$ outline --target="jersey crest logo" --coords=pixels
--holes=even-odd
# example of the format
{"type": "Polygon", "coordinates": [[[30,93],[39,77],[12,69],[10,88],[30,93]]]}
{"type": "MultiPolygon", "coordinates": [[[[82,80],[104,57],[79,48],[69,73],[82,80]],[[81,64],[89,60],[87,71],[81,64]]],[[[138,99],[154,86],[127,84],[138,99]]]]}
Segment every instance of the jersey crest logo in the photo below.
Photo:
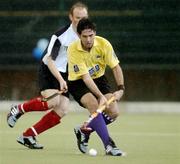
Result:
{"type": "Polygon", "coordinates": [[[95,68],[95,69],[97,73],[100,69],[100,68],[98,64],[94,66],[96,67],[95,68]]]}
{"type": "Polygon", "coordinates": [[[100,70],[100,68],[98,64],[96,65],[94,65],[96,66],[89,69],[89,74],[92,76],[100,70]]]}
{"type": "Polygon", "coordinates": [[[74,72],[79,72],[79,67],[76,65],[74,65],[73,68],[74,68],[74,72]]]}

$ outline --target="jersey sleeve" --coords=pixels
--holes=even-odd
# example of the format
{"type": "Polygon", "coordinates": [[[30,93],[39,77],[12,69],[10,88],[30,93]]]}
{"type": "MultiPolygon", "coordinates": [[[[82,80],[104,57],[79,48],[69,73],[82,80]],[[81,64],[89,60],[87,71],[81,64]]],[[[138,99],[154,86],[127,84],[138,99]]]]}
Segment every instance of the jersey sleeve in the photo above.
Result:
{"type": "Polygon", "coordinates": [[[72,81],[76,80],[81,79],[81,76],[88,73],[88,68],[87,68],[83,58],[83,55],[77,51],[75,46],[74,45],[70,45],[67,50],[68,56],[68,78],[71,82],[72,81]]]}
{"type": "Polygon", "coordinates": [[[61,45],[60,41],[59,41],[57,36],[53,34],[48,45],[45,55],[43,58],[44,63],[47,64],[47,58],[48,56],[52,56],[52,59],[55,60],[58,55],[59,50],[61,46],[61,45]]]}
{"type": "Polygon", "coordinates": [[[105,45],[104,51],[105,55],[105,62],[110,68],[114,68],[119,62],[118,58],[117,57],[111,44],[107,41],[105,45]]]}

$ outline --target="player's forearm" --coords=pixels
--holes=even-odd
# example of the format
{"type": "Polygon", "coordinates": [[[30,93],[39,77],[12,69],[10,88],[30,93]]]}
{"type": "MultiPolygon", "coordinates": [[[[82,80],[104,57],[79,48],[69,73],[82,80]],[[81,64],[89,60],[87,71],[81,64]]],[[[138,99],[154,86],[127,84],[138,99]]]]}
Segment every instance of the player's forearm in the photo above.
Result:
{"type": "Polygon", "coordinates": [[[86,74],[82,76],[82,78],[87,87],[91,90],[91,92],[99,98],[103,96],[103,95],[98,88],[89,74],[86,74]]]}
{"type": "Polygon", "coordinates": [[[117,87],[117,91],[114,92],[114,95],[117,101],[121,101],[120,100],[124,93],[125,88],[124,85],[124,79],[122,70],[120,66],[119,67],[119,63],[117,66],[113,68],[113,71],[114,77],[116,81],[117,87]]]}
{"type": "Polygon", "coordinates": [[[49,56],[47,60],[47,65],[49,69],[54,76],[59,82],[63,80],[63,79],[55,65],[54,61],[52,60],[50,56],[49,56]]]}
{"type": "Polygon", "coordinates": [[[119,64],[112,69],[116,83],[118,87],[122,86],[123,88],[124,84],[124,78],[122,70],[119,64]]]}

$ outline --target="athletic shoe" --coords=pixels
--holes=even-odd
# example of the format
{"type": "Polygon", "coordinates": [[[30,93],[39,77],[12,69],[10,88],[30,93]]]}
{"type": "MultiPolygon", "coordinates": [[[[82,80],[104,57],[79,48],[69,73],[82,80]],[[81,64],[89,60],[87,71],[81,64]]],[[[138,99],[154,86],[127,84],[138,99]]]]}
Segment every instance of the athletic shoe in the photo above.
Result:
{"type": "Polygon", "coordinates": [[[106,155],[117,156],[124,156],[125,154],[125,153],[116,147],[115,143],[112,139],[112,138],[109,137],[109,145],[106,146],[106,155]]]}
{"type": "Polygon", "coordinates": [[[18,106],[12,106],[10,111],[7,116],[7,121],[8,125],[12,128],[16,125],[15,124],[20,117],[21,117],[22,113],[19,111],[18,106]]]}
{"type": "Polygon", "coordinates": [[[111,146],[115,148],[116,147],[117,147],[115,144],[115,143],[111,137],[109,137],[109,142],[111,146]]]}
{"type": "Polygon", "coordinates": [[[22,135],[21,136],[17,138],[17,142],[31,149],[43,149],[43,146],[37,143],[36,138],[32,136],[27,136],[27,137],[22,135]]]}
{"type": "Polygon", "coordinates": [[[86,134],[82,132],[80,127],[79,126],[74,128],[74,132],[76,136],[77,140],[77,144],[79,149],[82,153],[87,153],[88,142],[89,138],[89,134],[86,134]]]}
{"type": "Polygon", "coordinates": [[[124,156],[124,152],[119,149],[116,147],[112,147],[111,145],[107,145],[106,148],[106,155],[117,156],[124,156]]]}

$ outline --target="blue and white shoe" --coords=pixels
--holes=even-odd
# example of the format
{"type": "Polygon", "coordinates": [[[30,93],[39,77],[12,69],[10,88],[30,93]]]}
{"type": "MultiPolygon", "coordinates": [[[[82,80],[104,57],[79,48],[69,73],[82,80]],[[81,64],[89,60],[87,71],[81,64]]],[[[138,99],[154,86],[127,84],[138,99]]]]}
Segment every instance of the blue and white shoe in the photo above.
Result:
{"type": "Polygon", "coordinates": [[[115,142],[111,139],[113,138],[109,138],[109,145],[106,146],[106,150],[104,151],[106,151],[106,155],[117,156],[126,156],[126,153],[121,150],[120,149],[116,147],[115,142]]]}
{"type": "Polygon", "coordinates": [[[80,127],[79,126],[74,128],[74,132],[76,136],[77,140],[77,144],[79,149],[82,153],[87,153],[88,147],[88,145],[89,135],[86,134],[82,132],[80,127]]]}
{"type": "Polygon", "coordinates": [[[12,106],[10,111],[7,116],[7,121],[8,125],[12,128],[14,127],[18,119],[20,118],[23,113],[20,112],[18,108],[18,106],[12,106]]]}
{"type": "Polygon", "coordinates": [[[43,149],[43,146],[39,144],[38,143],[35,137],[33,136],[27,136],[27,137],[22,135],[21,136],[17,138],[17,142],[29,148],[30,149],[43,149]]]}
{"type": "Polygon", "coordinates": [[[106,155],[117,156],[123,156],[124,152],[123,154],[123,151],[122,151],[116,147],[112,147],[111,145],[107,145],[106,150],[106,155]]]}

